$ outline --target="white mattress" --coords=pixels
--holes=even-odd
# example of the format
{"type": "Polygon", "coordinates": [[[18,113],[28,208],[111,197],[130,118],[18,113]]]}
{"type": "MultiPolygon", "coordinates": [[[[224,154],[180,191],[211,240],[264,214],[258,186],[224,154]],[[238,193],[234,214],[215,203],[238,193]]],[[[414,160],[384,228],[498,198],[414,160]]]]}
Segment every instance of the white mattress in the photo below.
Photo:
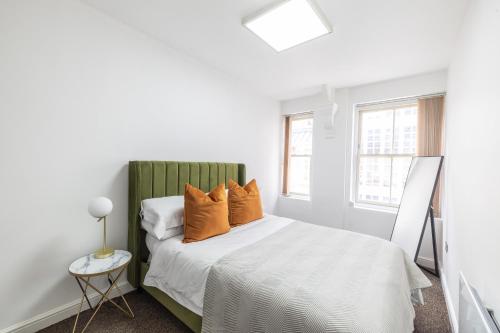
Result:
{"type": "Polygon", "coordinates": [[[276,232],[294,221],[290,219],[266,214],[264,218],[232,229],[229,233],[198,242],[184,244],[182,241],[183,235],[176,236],[166,240],[160,241],[151,236],[146,235],[146,243],[151,255],[150,268],[145,278],[144,285],[156,287],[193,312],[201,316],[203,311],[203,301],[206,283],[210,267],[219,259],[231,252],[256,242],[276,232]]]}

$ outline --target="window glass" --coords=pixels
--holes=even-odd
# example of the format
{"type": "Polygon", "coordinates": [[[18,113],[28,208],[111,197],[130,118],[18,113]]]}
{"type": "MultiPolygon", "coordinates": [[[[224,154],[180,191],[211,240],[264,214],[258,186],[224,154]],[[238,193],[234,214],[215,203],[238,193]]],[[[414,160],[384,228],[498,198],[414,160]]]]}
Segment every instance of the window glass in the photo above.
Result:
{"type": "Polygon", "coordinates": [[[284,189],[284,193],[293,195],[310,196],[310,185],[311,163],[312,152],[313,130],[313,119],[312,114],[296,116],[289,116],[288,120],[289,124],[288,131],[288,142],[285,142],[286,147],[285,152],[288,151],[288,156],[285,156],[285,167],[288,171],[283,174],[288,176],[283,180],[285,184],[284,189]]]}
{"type": "Polygon", "coordinates": [[[306,118],[302,119],[298,119],[292,119],[290,126],[291,128],[291,132],[290,139],[291,137],[290,148],[291,148],[290,153],[293,155],[312,155],[312,128],[313,118],[306,118]]]}
{"type": "Polygon", "coordinates": [[[295,156],[291,156],[290,160],[289,173],[289,193],[293,194],[306,195],[308,196],[310,193],[310,157],[295,156]]]}
{"type": "Polygon", "coordinates": [[[361,157],[359,161],[359,183],[358,187],[359,199],[367,201],[381,203],[390,201],[390,191],[391,161],[391,157],[361,157]]]}
{"type": "Polygon", "coordinates": [[[417,107],[407,107],[399,108],[395,110],[394,133],[394,154],[409,154],[414,155],[416,150],[416,142],[417,120],[417,107]]]}
{"type": "Polygon", "coordinates": [[[383,111],[363,112],[360,115],[360,122],[362,125],[360,135],[360,152],[363,154],[390,154],[392,147],[392,139],[393,117],[392,110],[381,110],[383,111]]]}
{"type": "Polygon", "coordinates": [[[356,201],[380,205],[395,206],[399,205],[403,191],[411,159],[416,150],[417,104],[413,103],[399,104],[395,106],[384,105],[374,106],[369,109],[359,110],[358,131],[358,143],[356,201]]]}

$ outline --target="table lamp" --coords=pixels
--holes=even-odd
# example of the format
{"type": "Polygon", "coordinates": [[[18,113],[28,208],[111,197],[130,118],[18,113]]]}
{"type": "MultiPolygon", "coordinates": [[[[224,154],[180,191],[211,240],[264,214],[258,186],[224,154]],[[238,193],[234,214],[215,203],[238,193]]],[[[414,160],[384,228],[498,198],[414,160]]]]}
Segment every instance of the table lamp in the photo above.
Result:
{"type": "Polygon", "coordinates": [[[106,258],[114,254],[114,250],[112,248],[108,248],[106,244],[106,216],[110,214],[113,208],[113,205],[111,200],[105,197],[98,197],[90,200],[88,207],[88,211],[93,217],[97,218],[97,222],[103,221],[103,226],[104,230],[103,235],[103,247],[94,253],[96,259],[101,259],[106,258]]]}

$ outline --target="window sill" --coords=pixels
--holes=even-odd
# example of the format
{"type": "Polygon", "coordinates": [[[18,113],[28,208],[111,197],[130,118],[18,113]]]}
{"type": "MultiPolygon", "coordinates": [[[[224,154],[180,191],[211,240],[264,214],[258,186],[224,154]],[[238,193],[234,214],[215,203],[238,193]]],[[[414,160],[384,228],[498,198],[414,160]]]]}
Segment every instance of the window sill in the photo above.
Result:
{"type": "Polygon", "coordinates": [[[399,210],[395,207],[390,207],[386,206],[369,204],[363,203],[358,203],[351,201],[349,205],[354,208],[357,209],[367,210],[396,215],[398,211],[399,210]]]}
{"type": "Polygon", "coordinates": [[[303,201],[310,202],[310,196],[291,195],[289,195],[281,194],[280,197],[286,199],[298,200],[303,201]]]}

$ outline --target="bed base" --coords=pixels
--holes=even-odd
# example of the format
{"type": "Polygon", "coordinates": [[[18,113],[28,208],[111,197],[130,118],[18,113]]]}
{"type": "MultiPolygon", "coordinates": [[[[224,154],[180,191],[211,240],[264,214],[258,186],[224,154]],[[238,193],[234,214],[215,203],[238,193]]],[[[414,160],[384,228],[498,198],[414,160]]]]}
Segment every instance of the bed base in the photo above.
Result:
{"type": "Polygon", "coordinates": [[[197,333],[201,332],[202,322],[202,317],[191,311],[185,307],[176,302],[176,301],[160,290],[154,287],[146,286],[143,284],[145,276],[149,268],[149,264],[142,261],[141,266],[140,283],[140,287],[154,298],[159,302],[169,311],[193,331],[197,333]]]}

